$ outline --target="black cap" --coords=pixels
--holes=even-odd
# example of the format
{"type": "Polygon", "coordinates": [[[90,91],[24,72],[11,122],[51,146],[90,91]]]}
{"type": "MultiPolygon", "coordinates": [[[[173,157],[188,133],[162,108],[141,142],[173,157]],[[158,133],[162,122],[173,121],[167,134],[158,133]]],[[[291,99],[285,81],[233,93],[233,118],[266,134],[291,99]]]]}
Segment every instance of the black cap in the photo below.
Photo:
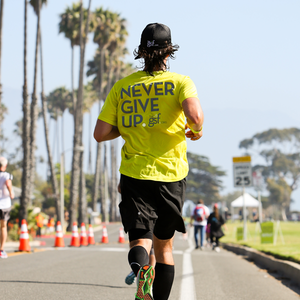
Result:
{"type": "Polygon", "coordinates": [[[140,45],[146,48],[156,49],[165,48],[170,45],[171,45],[171,32],[169,27],[163,24],[157,23],[151,23],[146,26],[142,33],[140,45]]]}

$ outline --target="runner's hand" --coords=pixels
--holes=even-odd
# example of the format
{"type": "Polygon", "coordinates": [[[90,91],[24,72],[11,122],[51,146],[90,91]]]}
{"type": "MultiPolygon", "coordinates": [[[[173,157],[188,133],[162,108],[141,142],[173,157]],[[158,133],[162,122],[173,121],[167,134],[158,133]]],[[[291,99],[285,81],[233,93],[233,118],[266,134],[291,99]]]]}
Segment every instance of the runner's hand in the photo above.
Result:
{"type": "Polygon", "coordinates": [[[203,134],[203,130],[202,130],[198,133],[197,134],[193,133],[190,129],[190,127],[188,123],[186,123],[185,128],[185,130],[189,130],[185,133],[185,136],[193,141],[195,141],[201,138],[203,134]]]}

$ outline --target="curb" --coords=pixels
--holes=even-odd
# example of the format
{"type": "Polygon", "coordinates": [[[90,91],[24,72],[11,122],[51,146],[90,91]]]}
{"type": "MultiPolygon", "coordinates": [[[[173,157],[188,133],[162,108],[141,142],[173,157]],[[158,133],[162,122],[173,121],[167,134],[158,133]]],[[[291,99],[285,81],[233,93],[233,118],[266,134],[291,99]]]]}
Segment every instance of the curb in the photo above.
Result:
{"type": "MultiPolygon", "coordinates": [[[[14,242],[6,242],[5,244],[5,248],[18,248],[20,244],[20,242],[18,241],[14,242]]],[[[46,243],[42,241],[29,241],[29,245],[32,247],[38,246],[42,246],[46,243]]]]}
{"type": "Polygon", "coordinates": [[[299,286],[300,284],[300,264],[284,260],[280,260],[251,248],[243,246],[239,246],[231,244],[226,244],[222,243],[222,247],[227,250],[231,251],[239,255],[247,256],[250,259],[256,262],[262,266],[272,271],[276,271],[286,277],[290,279],[299,286]]]}

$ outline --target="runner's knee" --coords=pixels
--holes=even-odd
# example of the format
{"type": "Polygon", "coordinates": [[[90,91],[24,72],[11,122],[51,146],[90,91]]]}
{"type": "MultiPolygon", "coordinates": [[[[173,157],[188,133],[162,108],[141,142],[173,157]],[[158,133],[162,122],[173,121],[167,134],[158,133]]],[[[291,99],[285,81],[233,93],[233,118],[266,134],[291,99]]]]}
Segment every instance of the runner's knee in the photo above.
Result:
{"type": "Polygon", "coordinates": [[[166,264],[173,265],[174,263],[172,251],[173,249],[173,238],[166,240],[161,240],[159,239],[155,236],[153,236],[154,249],[155,255],[157,262],[166,264]]]}

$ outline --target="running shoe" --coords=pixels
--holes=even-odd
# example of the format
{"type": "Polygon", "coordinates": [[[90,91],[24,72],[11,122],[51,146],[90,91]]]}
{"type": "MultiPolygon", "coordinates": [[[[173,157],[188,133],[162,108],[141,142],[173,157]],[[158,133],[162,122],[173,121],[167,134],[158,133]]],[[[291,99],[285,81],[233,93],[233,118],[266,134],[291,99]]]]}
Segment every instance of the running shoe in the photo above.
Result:
{"type": "Polygon", "coordinates": [[[132,271],[126,276],[125,281],[125,282],[127,285],[131,285],[134,281],[135,282],[136,277],[134,272],[132,271]]]}
{"type": "Polygon", "coordinates": [[[213,243],[212,246],[212,250],[215,250],[216,247],[216,243],[213,243]]]}
{"type": "Polygon", "coordinates": [[[135,300],[153,300],[152,291],[152,285],[154,280],[155,274],[154,268],[150,265],[144,265],[140,270],[137,277],[137,291],[135,296],[135,300]]]}
{"type": "Polygon", "coordinates": [[[0,258],[7,258],[8,257],[6,252],[4,250],[0,250],[0,258]]]}

